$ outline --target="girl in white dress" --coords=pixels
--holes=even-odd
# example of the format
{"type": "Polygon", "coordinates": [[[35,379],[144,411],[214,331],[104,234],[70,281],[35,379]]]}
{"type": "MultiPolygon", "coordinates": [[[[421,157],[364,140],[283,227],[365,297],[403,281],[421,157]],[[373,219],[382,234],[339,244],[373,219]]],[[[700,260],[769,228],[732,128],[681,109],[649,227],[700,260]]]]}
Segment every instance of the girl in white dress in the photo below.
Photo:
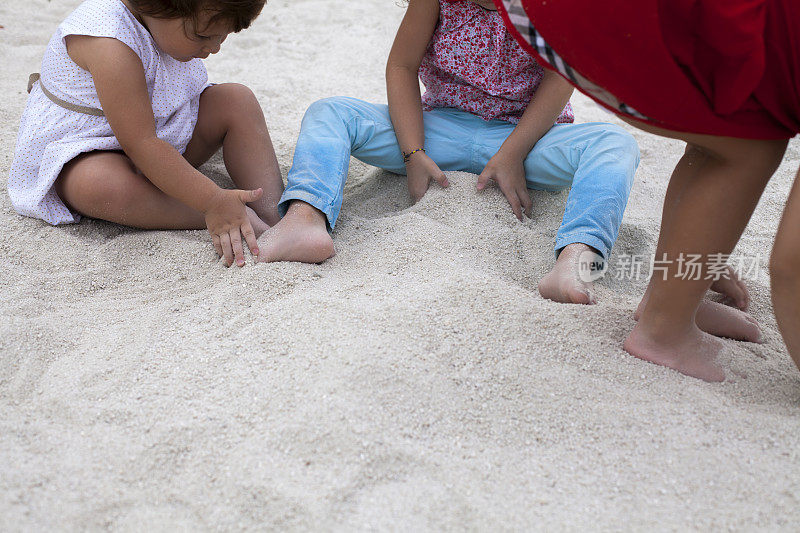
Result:
{"type": "Polygon", "coordinates": [[[31,75],[29,100],[23,115],[8,185],[9,194],[17,212],[55,224],[78,222],[81,215],[144,229],[199,229],[207,227],[217,252],[228,264],[244,265],[243,242],[258,256],[256,237],[279,219],[276,205],[284,187],[260,104],[250,90],[238,84],[209,85],[202,59],[218,51],[228,34],[248,27],[261,11],[265,0],[86,0],[60,26],[48,45],[39,75],[31,75]],[[226,168],[239,190],[223,190],[196,169],[222,146],[226,168]]]}

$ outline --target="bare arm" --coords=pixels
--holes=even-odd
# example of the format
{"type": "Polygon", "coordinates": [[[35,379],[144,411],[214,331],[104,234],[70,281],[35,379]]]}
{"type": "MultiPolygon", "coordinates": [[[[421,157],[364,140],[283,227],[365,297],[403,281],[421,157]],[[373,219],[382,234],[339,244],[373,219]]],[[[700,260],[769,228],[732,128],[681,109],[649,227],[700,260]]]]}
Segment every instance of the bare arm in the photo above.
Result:
{"type": "MultiPolygon", "coordinates": [[[[387,90],[390,114],[401,151],[407,153],[424,148],[424,126],[418,74],[419,68],[439,19],[439,0],[410,0],[407,12],[399,29],[387,63],[386,72],[387,90]]],[[[406,163],[409,193],[416,203],[428,189],[431,180],[436,180],[443,188],[449,185],[444,174],[430,157],[425,152],[417,151],[406,163]]]]}
{"type": "Polygon", "coordinates": [[[200,212],[206,212],[220,188],[209,179],[190,165],[173,146],[157,137],[154,117],[146,85],[143,67],[140,59],[128,46],[114,39],[79,36],[70,36],[67,40],[69,55],[77,64],[92,74],[99,99],[107,119],[122,148],[138,169],[158,188],[200,212]]]}
{"type": "Polygon", "coordinates": [[[478,189],[483,190],[491,180],[495,181],[509,202],[515,215],[521,220],[523,211],[530,216],[532,205],[525,178],[524,161],[536,144],[550,129],[568,102],[573,90],[572,86],[558,74],[547,69],[532,101],[528,106],[515,129],[488,163],[479,178],[478,189]]]}
{"type": "Polygon", "coordinates": [[[550,130],[568,102],[573,92],[573,87],[557,73],[548,69],[544,73],[543,78],[532,100],[521,117],[520,121],[512,133],[503,144],[498,152],[508,156],[524,160],[539,140],[550,130]]]}
{"type": "Polygon", "coordinates": [[[424,139],[424,131],[418,73],[420,65],[438,22],[439,12],[438,0],[410,0],[407,12],[398,31],[387,62],[386,71],[387,93],[390,113],[401,150],[407,152],[423,147],[424,139]]]}

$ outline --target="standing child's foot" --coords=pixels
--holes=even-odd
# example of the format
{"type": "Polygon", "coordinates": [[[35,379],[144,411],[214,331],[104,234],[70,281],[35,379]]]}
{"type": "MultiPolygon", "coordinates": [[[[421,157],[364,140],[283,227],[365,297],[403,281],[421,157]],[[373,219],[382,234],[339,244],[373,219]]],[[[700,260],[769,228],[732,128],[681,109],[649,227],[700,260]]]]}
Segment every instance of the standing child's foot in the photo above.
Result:
{"type": "Polygon", "coordinates": [[[333,256],[335,252],[332,239],[327,230],[327,219],[322,213],[308,204],[298,201],[293,201],[290,206],[284,218],[273,227],[266,231],[259,241],[260,254],[257,261],[264,262],[286,261],[310,263],[320,263],[333,256]]]}
{"type": "Polygon", "coordinates": [[[732,267],[727,266],[727,272],[725,276],[717,280],[711,285],[710,290],[725,296],[723,303],[731,306],[743,311],[747,311],[750,301],[750,296],[749,291],[745,283],[741,280],[732,267]]]}
{"type": "Polygon", "coordinates": [[[716,336],[756,343],[762,343],[762,333],[757,321],[750,315],[736,308],[707,300],[703,300],[700,304],[695,319],[699,329],[716,336]]]}
{"type": "MultiPolygon", "coordinates": [[[[707,300],[701,300],[695,316],[695,321],[700,330],[715,336],[756,343],[762,343],[762,333],[757,321],[750,315],[736,308],[707,300]]],[[[650,289],[648,288],[634,314],[634,319],[638,321],[649,299],[650,289]]]]}
{"type": "Polygon", "coordinates": [[[671,334],[666,338],[659,338],[645,331],[641,324],[637,324],[622,346],[629,353],[640,359],[671,368],[683,374],[711,382],[725,381],[725,374],[722,368],[715,361],[722,348],[722,342],[703,332],[696,326],[681,334],[671,334]]]}
{"type": "Polygon", "coordinates": [[[581,243],[575,243],[567,246],[560,253],[555,266],[538,284],[538,289],[542,297],[559,303],[592,304],[596,303],[592,282],[582,280],[579,273],[580,263],[587,260],[589,256],[596,257],[596,252],[590,247],[581,243]],[[585,252],[592,252],[592,254],[585,254],[585,252]]]}

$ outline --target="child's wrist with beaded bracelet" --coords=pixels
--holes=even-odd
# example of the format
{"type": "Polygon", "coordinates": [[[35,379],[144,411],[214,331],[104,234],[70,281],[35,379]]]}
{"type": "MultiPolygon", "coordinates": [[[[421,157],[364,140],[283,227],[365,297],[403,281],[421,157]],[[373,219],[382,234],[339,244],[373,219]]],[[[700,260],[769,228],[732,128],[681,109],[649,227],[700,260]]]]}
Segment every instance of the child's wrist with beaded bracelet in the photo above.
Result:
{"type": "Polygon", "coordinates": [[[425,149],[423,148],[419,148],[408,152],[403,151],[402,153],[403,157],[403,161],[404,163],[408,163],[411,157],[415,154],[420,152],[425,153],[425,149]]]}

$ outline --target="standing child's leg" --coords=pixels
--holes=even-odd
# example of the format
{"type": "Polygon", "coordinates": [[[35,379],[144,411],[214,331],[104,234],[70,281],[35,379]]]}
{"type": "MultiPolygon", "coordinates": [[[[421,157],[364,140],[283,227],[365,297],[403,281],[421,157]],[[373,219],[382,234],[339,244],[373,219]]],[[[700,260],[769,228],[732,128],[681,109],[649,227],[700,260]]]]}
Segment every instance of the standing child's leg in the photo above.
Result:
{"type": "Polygon", "coordinates": [[[679,135],[693,145],[670,181],[670,202],[664,205],[668,209],[656,253],[657,260],[666,262],[665,273],[652,276],[649,297],[639,321],[625,342],[625,349],[637,357],[672,368],[691,376],[716,381],[724,379],[724,371],[713,361],[722,346],[718,341],[698,328],[696,321],[698,307],[711,282],[706,279],[706,264],[693,279],[682,279],[679,270],[679,258],[688,254],[699,254],[704,264],[712,254],[730,254],[744,229],[766,184],[779,163],[787,141],[760,141],[691,135],[679,135]]]}
{"type": "Polygon", "coordinates": [[[796,365],[800,368],[800,231],[800,172],[798,172],[777,233],[770,263],[772,298],[776,319],[789,353],[796,365]]]}
{"type": "MultiPolygon", "coordinates": [[[[733,271],[729,267],[728,272],[729,280],[712,283],[712,288],[716,285],[719,289],[740,303],[734,308],[704,299],[700,303],[695,318],[698,327],[703,331],[712,335],[753,342],[758,342],[762,336],[756,320],[737,308],[747,306],[748,297],[746,288],[733,271]]],[[[693,172],[701,167],[708,156],[701,150],[691,145],[687,145],[686,151],[674,170],[665,196],[660,230],[656,250],[656,257],[660,257],[658,250],[662,249],[664,236],[669,234],[669,228],[674,218],[677,207],[686,192],[685,188],[693,178],[693,172]]],[[[652,278],[634,315],[634,319],[638,320],[649,299],[654,281],[652,278]]]]}

